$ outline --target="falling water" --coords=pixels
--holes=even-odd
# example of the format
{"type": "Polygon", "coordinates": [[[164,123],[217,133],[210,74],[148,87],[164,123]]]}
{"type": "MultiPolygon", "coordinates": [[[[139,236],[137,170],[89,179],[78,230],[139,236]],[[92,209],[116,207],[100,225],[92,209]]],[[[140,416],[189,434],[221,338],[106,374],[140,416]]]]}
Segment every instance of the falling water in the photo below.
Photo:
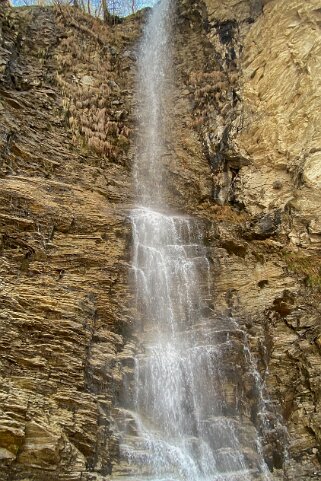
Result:
{"type": "Polygon", "coordinates": [[[137,323],[140,327],[141,352],[135,359],[133,399],[126,401],[126,407],[119,408],[118,427],[120,434],[120,462],[112,478],[137,481],[249,481],[269,478],[258,445],[255,427],[248,421],[241,422],[237,394],[239,379],[242,375],[243,334],[232,319],[215,318],[210,307],[211,289],[211,272],[202,238],[202,223],[185,215],[172,214],[166,204],[164,192],[166,180],[162,162],[170,139],[169,124],[170,120],[169,109],[172,89],[171,68],[171,33],[174,10],[172,0],[162,0],[153,10],[145,29],[140,49],[138,83],[139,120],[140,124],[134,172],[138,205],[132,212],[133,246],[132,268],[135,280],[137,323]]]}
{"type": "Polygon", "coordinates": [[[140,126],[139,130],[138,147],[134,169],[135,185],[138,198],[141,204],[147,207],[156,206],[161,208],[165,207],[163,202],[164,172],[162,159],[166,152],[166,145],[169,135],[168,123],[170,118],[168,111],[171,98],[171,74],[172,70],[170,50],[171,29],[173,9],[173,0],[163,0],[154,8],[146,26],[140,50],[137,85],[139,106],[137,112],[140,126]]]}

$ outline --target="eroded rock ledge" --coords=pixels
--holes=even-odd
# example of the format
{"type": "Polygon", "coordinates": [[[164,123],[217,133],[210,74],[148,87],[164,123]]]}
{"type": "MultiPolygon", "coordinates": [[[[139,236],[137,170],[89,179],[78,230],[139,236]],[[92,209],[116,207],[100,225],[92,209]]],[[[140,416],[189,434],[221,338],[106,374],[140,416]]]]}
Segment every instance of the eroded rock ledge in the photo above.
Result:
{"type": "MultiPolygon", "coordinates": [[[[112,413],[121,391],[123,377],[131,372],[133,354],[140,342],[135,335],[128,273],[130,254],[130,229],[127,215],[133,204],[131,178],[132,142],[135,132],[133,94],[137,45],[146,11],[111,27],[71,9],[39,8],[12,9],[0,2],[0,143],[1,298],[0,481],[106,480],[117,460],[117,440],[113,432],[112,413]]],[[[168,168],[168,202],[203,219],[210,258],[215,274],[213,305],[219,315],[234,315],[245,329],[270,396],[286,423],[289,436],[289,461],[284,474],[280,457],[275,422],[266,440],[266,458],[275,479],[320,480],[321,417],[320,412],[321,357],[320,292],[321,280],[319,203],[321,199],[319,162],[321,138],[318,116],[321,94],[319,83],[321,64],[320,15],[319,0],[223,1],[179,1],[175,32],[177,93],[173,107],[175,140],[165,161],[168,168]]],[[[255,419],[250,403],[246,415],[255,419]]]]}

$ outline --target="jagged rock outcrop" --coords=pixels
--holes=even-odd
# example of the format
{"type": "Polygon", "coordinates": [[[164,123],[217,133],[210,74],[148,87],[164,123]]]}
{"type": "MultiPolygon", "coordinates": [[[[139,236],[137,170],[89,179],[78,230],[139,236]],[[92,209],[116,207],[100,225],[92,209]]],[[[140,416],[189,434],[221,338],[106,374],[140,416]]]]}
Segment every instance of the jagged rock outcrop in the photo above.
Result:
{"type": "MultiPolygon", "coordinates": [[[[133,204],[131,168],[135,130],[133,96],[137,43],[144,20],[144,12],[111,27],[71,9],[38,7],[14,9],[0,1],[0,143],[1,296],[0,481],[106,480],[117,460],[117,442],[112,423],[113,408],[122,392],[122,380],[131,372],[133,352],[140,347],[132,326],[135,315],[130,302],[132,295],[129,282],[130,236],[128,213],[133,204]]],[[[168,202],[200,218],[206,227],[206,241],[215,277],[212,305],[220,316],[233,315],[243,325],[271,400],[271,431],[265,435],[265,456],[275,479],[316,480],[320,478],[321,421],[320,410],[321,355],[320,292],[321,279],[319,207],[320,199],[320,128],[317,117],[320,109],[320,8],[318,0],[222,1],[178,1],[175,32],[175,64],[177,92],[173,104],[173,139],[164,162],[168,171],[168,202]],[[288,431],[289,455],[284,469],[279,441],[285,423],[288,431]]],[[[243,414],[258,423],[247,379],[243,380],[248,401],[243,414]]]]}

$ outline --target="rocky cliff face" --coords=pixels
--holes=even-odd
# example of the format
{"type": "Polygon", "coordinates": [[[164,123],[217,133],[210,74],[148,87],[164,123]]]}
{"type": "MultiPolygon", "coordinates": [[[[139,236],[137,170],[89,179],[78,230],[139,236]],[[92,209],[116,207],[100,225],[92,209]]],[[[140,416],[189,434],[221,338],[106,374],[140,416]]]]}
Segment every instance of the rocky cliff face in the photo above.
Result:
{"type": "Polygon", "coordinates": [[[224,221],[216,225],[219,242],[229,255],[224,252],[217,285],[220,300],[228,292],[232,311],[239,316],[241,312],[248,327],[250,336],[259,351],[260,347],[257,341],[261,338],[266,349],[263,361],[265,365],[266,381],[271,397],[280,401],[289,434],[289,449],[290,461],[287,472],[289,479],[317,479],[320,475],[319,459],[320,433],[318,426],[320,413],[320,329],[319,312],[320,260],[317,206],[320,202],[319,162],[320,130],[316,116],[320,108],[320,93],[318,82],[320,71],[320,10],[316,2],[294,2],[270,1],[264,7],[260,14],[249,1],[242,14],[236,9],[218,8],[215,2],[209,3],[208,11],[214,14],[213,33],[229,26],[230,38],[225,37],[225,64],[223,68],[229,73],[235,65],[228,65],[230,52],[239,49],[235,60],[238,77],[236,87],[230,90],[230,96],[234,98],[234,111],[226,121],[209,121],[207,129],[203,125],[202,136],[209,137],[213,126],[221,125],[222,136],[218,147],[216,141],[209,143],[213,153],[215,180],[214,188],[218,202],[233,206],[248,218],[236,226],[233,235],[229,224],[224,221]]]}
{"type": "MultiPolygon", "coordinates": [[[[145,17],[144,12],[113,26],[108,27],[72,9],[32,8],[16,10],[0,5],[0,147],[1,294],[0,481],[107,480],[113,468],[117,470],[117,438],[113,428],[114,408],[122,394],[123,378],[130,378],[133,352],[139,348],[131,302],[132,293],[128,279],[131,234],[127,215],[133,204],[131,169],[135,131],[133,92],[137,43],[145,17]]],[[[321,357],[320,290],[321,280],[319,203],[321,194],[319,160],[321,131],[317,120],[321,95],[318,83],[321,61],[319,0],[223,1],[179,1],[177,7],[175,35],[175,65],[177,89],[172,108],[174,136],[165,161],[168,171],[168,202],[199,217],[204,222],[214,282],[213,305],[218,315],[233,315],[243,327],[269,396],[269,431],[262,432],[266,459],[275,479],[307,480],[320,479],[321,436],[320,399],[321,357]],[[288,445],[288,456],[285,462],[280,443],[288,445]]],[[[249,380],[244,378],[244,415],[261,428],[249,380]]]]}
{"type": "Polygon", "coordinates": [[[130,65],[132,61],[125,47],[138,33],[136,21],[110,30],[89,18],[77,16],[76,12],[41,8],[1,11],[1,117],[1,347],[2,359],[0,445],[1,460],[0,479],[90,479],[87,474],[93,470],[102,474],[110,471],[111,453],[116,449],[110,429],[109,414],[120,380],[117,356],[124,346],[123,331],[128,324],[122,303],[127,290],[127,269],[129,234],[126,218],[131,194],[128,169],[125,164],[128,141],[130,65]]]}

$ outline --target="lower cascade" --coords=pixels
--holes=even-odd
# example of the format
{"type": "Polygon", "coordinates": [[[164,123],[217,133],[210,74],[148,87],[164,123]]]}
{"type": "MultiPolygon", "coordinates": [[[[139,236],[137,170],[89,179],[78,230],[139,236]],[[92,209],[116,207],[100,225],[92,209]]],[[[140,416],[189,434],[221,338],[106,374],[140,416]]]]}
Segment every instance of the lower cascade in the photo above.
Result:
{"type": "Polygon", "coordinates": [[[244,333],[233,319],[214,316],[213,306],[213,276],[204,243],[202,222],[198,219],[172,213],[164,198],[166,178],[162,164],[162,158],[168,138],[169,106],[172,85],[171,50],[171,26],[174,8],[170,0],[162,0],[153,10],[146,25],[138,62],[138,104],[139,135],[134,173],[139,204],[131,213],[133,240],[132,269],[135,291],[137,319],[136,326],[141,347],[135,358],[134,377],[115,415],[120,447],[120,461],[114,468],[112,479],[122,479],[128,481],[235,481],[270,480],[269,471],[264,460],[262,444],[257,430],[248,416],[242,416],[245,401],[242,395],[242,378],[252,379],[254,391],[260,391],[258,406],[264,424],[268,418],[262,392],[263,386],[248,349],[244,333]]]}
{"type": "MultiPolygon", "coordinates": [[[[143,207],[132,212],[132,224],[134,241],[133,270],[136,287],[136,306],[141,315],[140,330],[144,339],[142,352],[135,359],[133,399],[126,403],[127,407],[119,410],[118,424],[121,432],[121,465],[118,469],[119,477],[126,480],[183,481],[248,481],[258,479],[269,480],[269,474],[261,453],[261,444],[254,426],[244,425],[240,417],[238,404],[241,400],[241,392],[236,394],[235,390],[243,375],[247,352],[243,332],[232,318],[214,318],[211,307],[211,271],[202,240],[202,230],[199,222],[186,216],[169,215],[143,207]]],[[[247,369],[252,370],[253,383],[257,375],[253,365],[247,361],[247,369]]]]}

